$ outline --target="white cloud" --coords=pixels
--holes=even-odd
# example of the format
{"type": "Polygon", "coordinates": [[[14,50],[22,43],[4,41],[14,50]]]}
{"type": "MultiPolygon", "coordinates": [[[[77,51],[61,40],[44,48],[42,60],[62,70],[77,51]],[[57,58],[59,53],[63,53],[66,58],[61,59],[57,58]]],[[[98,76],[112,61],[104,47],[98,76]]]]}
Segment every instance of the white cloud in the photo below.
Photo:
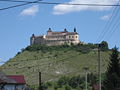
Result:
{"type": "Polygon", "coordinates": [[[111,14],[107,14],[109,15],[105,15],[100,18],[102,20],[109,20],[109,19],[111,16],[111,14]]]}
{"type": "MultiPolygon", "coordinates": [[[[108,10],[112,7],[104,6],[87,6],[73,5],[62,5],[60,4],[53,7],[53,14],[66,14],[67,13],[80,11],[85,10],[95,10],[99,11],[108,10]]],[[[70,3],[75,4],[115,4],[119,1],[117,0],[72,0],[69,2],[66,3],[72,4],[70,3]]]]}
{"type": "Polygon", "coordinates": [[[37,5],[33,5],[33,6],[25,9],[19,14],[22,16],[32,16],[36,15],[36,14],[39,10],[39,6],[37,5]]]}

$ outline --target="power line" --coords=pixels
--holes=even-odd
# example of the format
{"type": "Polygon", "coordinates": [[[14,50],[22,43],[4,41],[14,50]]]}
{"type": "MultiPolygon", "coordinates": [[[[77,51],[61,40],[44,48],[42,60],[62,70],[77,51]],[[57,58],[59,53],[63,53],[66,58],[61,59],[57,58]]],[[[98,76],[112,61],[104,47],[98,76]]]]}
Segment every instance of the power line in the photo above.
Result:
{"type": "Polygon", "coordinates": [[[25,3],[38,3],[40,1],[43,1],[41,0],[37,0],[38,2],[34,1],[29,1],[17,0],[0,0],[0,2],[12,2],[25,3]]]}
{"type": "Polygon", "coordinates": [[[31,2],[27,1],[23,1],[11,0],[0,0],[0,1],[9,2],[23,2],[25,3],[16,5],[3,8],[0,9],[0,10],[4,10],[8,9],[22,6],[33,3],[42,4],[53,4],[57,5],[55,4],[66,5],[73,5],[86,6],[106,6],[104,7],[109,6],[109,7],[114,6],[120,6],[119,4],[83,4],[85,3],[81,4],[68,3],[64,3],[52,2],[39,2],[39,0],[31,2]]]}
{"type": "Polygon", "coordinates": [[[66,3],[52,2],[32,2],[26,1],[22,1],[18,0],[20,1],[16,0],[0,0],[0,1],[9,2],[20,2],[33,3],[46,4],[55,4],[68,5],[75,5],[88,6],[111,6],[109,7],[114,6],[120,6],[120,4],[97,4],[89,3],[91,4],[85,3],[78,3],[80,4],[74,3],[66,3]]]}
{"type": "MultiPolygon", "coordinates": [[[[102,39],[103,41],[107,33],[109,33],[111,29],[112,24],[115,20],[118,14],[118,12],[119,8],[115,7],[113,10],[113,11],[109,19],[109,22],[106,23],[105,26],[99,36],[97,40],[97,42],[100,42],[102,39]],[[115,18],[115,19],[112,18],[116,17],[115,18]]],[[[118,6],[120,1],[120,0],[119,0],[117,4],[118,6]]],[[[115,25],[114,23],[113,27],[115,25]]]]}
{"type": "Polygon", "coordinates": [[[12,8],[18,7],[30,4],[39,2],[41,0],[36,0],[38,1],[28,2],[21,4],[19,4],[7,7],[3,8],[0,8],[0,10],[4,10],[12,8]]]}
{"type": "Polygon", "coordinates": [[[2,2],[20,2],[24,3],[22,2],[27,3],[36,3],[34,2],[28,1],[16,0],[0,0],[2,2]]]}
{"type": "Polygon", "coordinates": [[[109,41],[110,39],[118,28],[119,28],[120,24],[120,19],[119,22],[115,25],[113,30],[109,36],[108,39],[109,41]]]}
{"type": "Polygon", "coordinates": [[[96,42],[98,42],[99,43],[104,37],[108,31],[105,31],[109,29],[105,29],[110,25],[108,24],[112,22],[110,22],[112,20],[113,16],[113,15],[116,11],[116,6],[113,10],[113,11],[109,19],[109,22],[106,23],[103,29],[102,30],[102,31],[98,37],[96,42]]]}
{"type": "MultiPolygon", "coordinates": [[[[120,7],[118,7],[117,10],[117,12],[115,16],[117,18],[113,19],[115,20],[115,24],[114,22],[112,26],[111,24],[111,28],[108,33],[109,33],[108,37],[106,39],[110,40],[110,39],[118,28],[119,28],[120,22],[120,14],[119,16],[120,11],[120,7]]],[[[120,0],[119,0],[119,1],[120,1],[120,0]]]]}
{"type": "Polygon", "coordinates": [[[86,6],[111,6],[109,7],[114,6],[120,6],[120,5],[114,4],[88,4],[84,3],[78,4],[74,3],[76,4],[72,3],[60,3],[48,2],[39,2],[37,3],[44,4],[54,4],[67,5],[73,5],[86,6]]]}

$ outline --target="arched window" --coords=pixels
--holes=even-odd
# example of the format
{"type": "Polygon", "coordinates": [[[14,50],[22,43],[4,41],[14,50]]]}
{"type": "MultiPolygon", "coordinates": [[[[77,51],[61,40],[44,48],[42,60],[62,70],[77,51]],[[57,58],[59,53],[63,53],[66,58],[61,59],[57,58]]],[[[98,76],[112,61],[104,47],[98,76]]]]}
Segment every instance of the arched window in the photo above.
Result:
{"type": "Polygon", "coordinates": [[[71,36],[68,37],[71,38],[71,36]]]}

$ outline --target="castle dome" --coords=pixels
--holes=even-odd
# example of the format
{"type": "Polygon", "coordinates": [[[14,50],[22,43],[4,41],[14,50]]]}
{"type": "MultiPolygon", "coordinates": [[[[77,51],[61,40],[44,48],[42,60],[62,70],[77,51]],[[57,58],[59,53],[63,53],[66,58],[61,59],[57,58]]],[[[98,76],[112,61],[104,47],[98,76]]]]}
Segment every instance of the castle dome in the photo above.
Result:
{"type": "Polygon", "coordinates": [[[52,32],[51,28],[49,28],[47,32],[52,32]]]}

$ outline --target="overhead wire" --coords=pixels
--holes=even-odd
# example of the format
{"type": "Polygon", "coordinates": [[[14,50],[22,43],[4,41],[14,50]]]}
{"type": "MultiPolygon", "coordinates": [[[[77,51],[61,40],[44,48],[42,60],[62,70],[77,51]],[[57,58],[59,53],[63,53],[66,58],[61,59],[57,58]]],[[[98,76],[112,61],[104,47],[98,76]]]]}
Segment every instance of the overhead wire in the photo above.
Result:
{"type": "MultiPolygon", "coordinates": [[[[114,7],[109,19],[108,22],[107,22],[102,30],[102,31],[98,37],[96,42],[100,43],[103,39],[104,40],[105,37],[109,32],[113,22],[114,22],[114,21],[116,17],[117,14],[118,16],[118,7],[114,7]]],[[[118,6],[120,1],[120,0],[119,0],[117,4],[118,6]]]]}
{"type": "Polygon", "coordinates": [[[120,6],[120,5],[116,4],[89,4],[83,3],[79,4],[73,3],[63,3],[51,2],[37,2],[40,4],[54,4],[67,5],[77,5],[81,6],[79,5],[84,6],[111,6],[109,7],[114,6],[120,6]]]}
{"type": "Polygon", "coordinates": [[[111,6],[109,7],[114,6],[120,6],[119,4],[87,4],[83,3],[81,4],[69,3],[65,3],[51,2],[39,2],[40,0],[35,1],[31,2],[27,1],[22,1],[18,0],[20,1],[16,0],[0,0],[0,1],[5,2],[23,2],[25,3],[16,5],[3,8],[0,8],[0,10],[4,10],[8,9],[22,6],[27,5],[32,3],[41,4],[53,4],[57,5],[55,4],[66,5],[73,5],[86,6],[106,6],[104,7],[109,6],[111,6]]]}
{"type": "MultiPolygon", "coordinates": [[[[19,2],[24,3],[37,3],[33,1],[29,1],[17,0],[0,0],[0,2],[16,2],[21,3],[19,2]]],[[[43,0],[38,0],[41,1],[43,0]]]]}
{"type": "Polygon", "coordinates": [[[109,22],[113,19],[113,15],[116,11],[116,6],[113,10],[113,11],[110,17],[108,22],[106,22],[106,23],[98,37],[96,41],[98,43],[102,42],[101,41],[104,37],[108,31],[106,28],[108,27],[111,22],[109,22]],[[106,32],[106,30],[107,30],[107,31],[106,32]]]}
{"type": "Polygon", "coordinates": [[[36,3],[40,1],[41,0],[37,0],[37,1],[30,2],[26,2],[22,4],[12,5],[14,6],[9,6],[4,8],[0,8],[0,11],[13,8],[23,6],[30,4],[36,3]]]}
{"type": "Polygon", "coordinates": [[[55,4],[68,5],[77,5],[90,6],[120,6],[119,4],[97,4],[89,3],[91,4],[85,3],[66,3],[52,2],[36,2],[32,1],[34,2],[29,1],[25,1],[21,0],[17,1],[19,0],[0,0],[0,1],[9,2],[22,2],[33,3],[46,4],[55,4]]]}
{"type": "Polygon", "coordinates": [[[120,7],[118,7],[116,16],[115,20],[116,20],[114,24],[112,25],[111,26],[111,31],[110,29],[108,33],[109,33],[108,37],[106,37],[106,41],[107,39],[109,41],[112,37],[113,35],[116,31],[116,29],[117,31],[120,26],[120,13],[119,15],[120,11],[120,7]]]}

